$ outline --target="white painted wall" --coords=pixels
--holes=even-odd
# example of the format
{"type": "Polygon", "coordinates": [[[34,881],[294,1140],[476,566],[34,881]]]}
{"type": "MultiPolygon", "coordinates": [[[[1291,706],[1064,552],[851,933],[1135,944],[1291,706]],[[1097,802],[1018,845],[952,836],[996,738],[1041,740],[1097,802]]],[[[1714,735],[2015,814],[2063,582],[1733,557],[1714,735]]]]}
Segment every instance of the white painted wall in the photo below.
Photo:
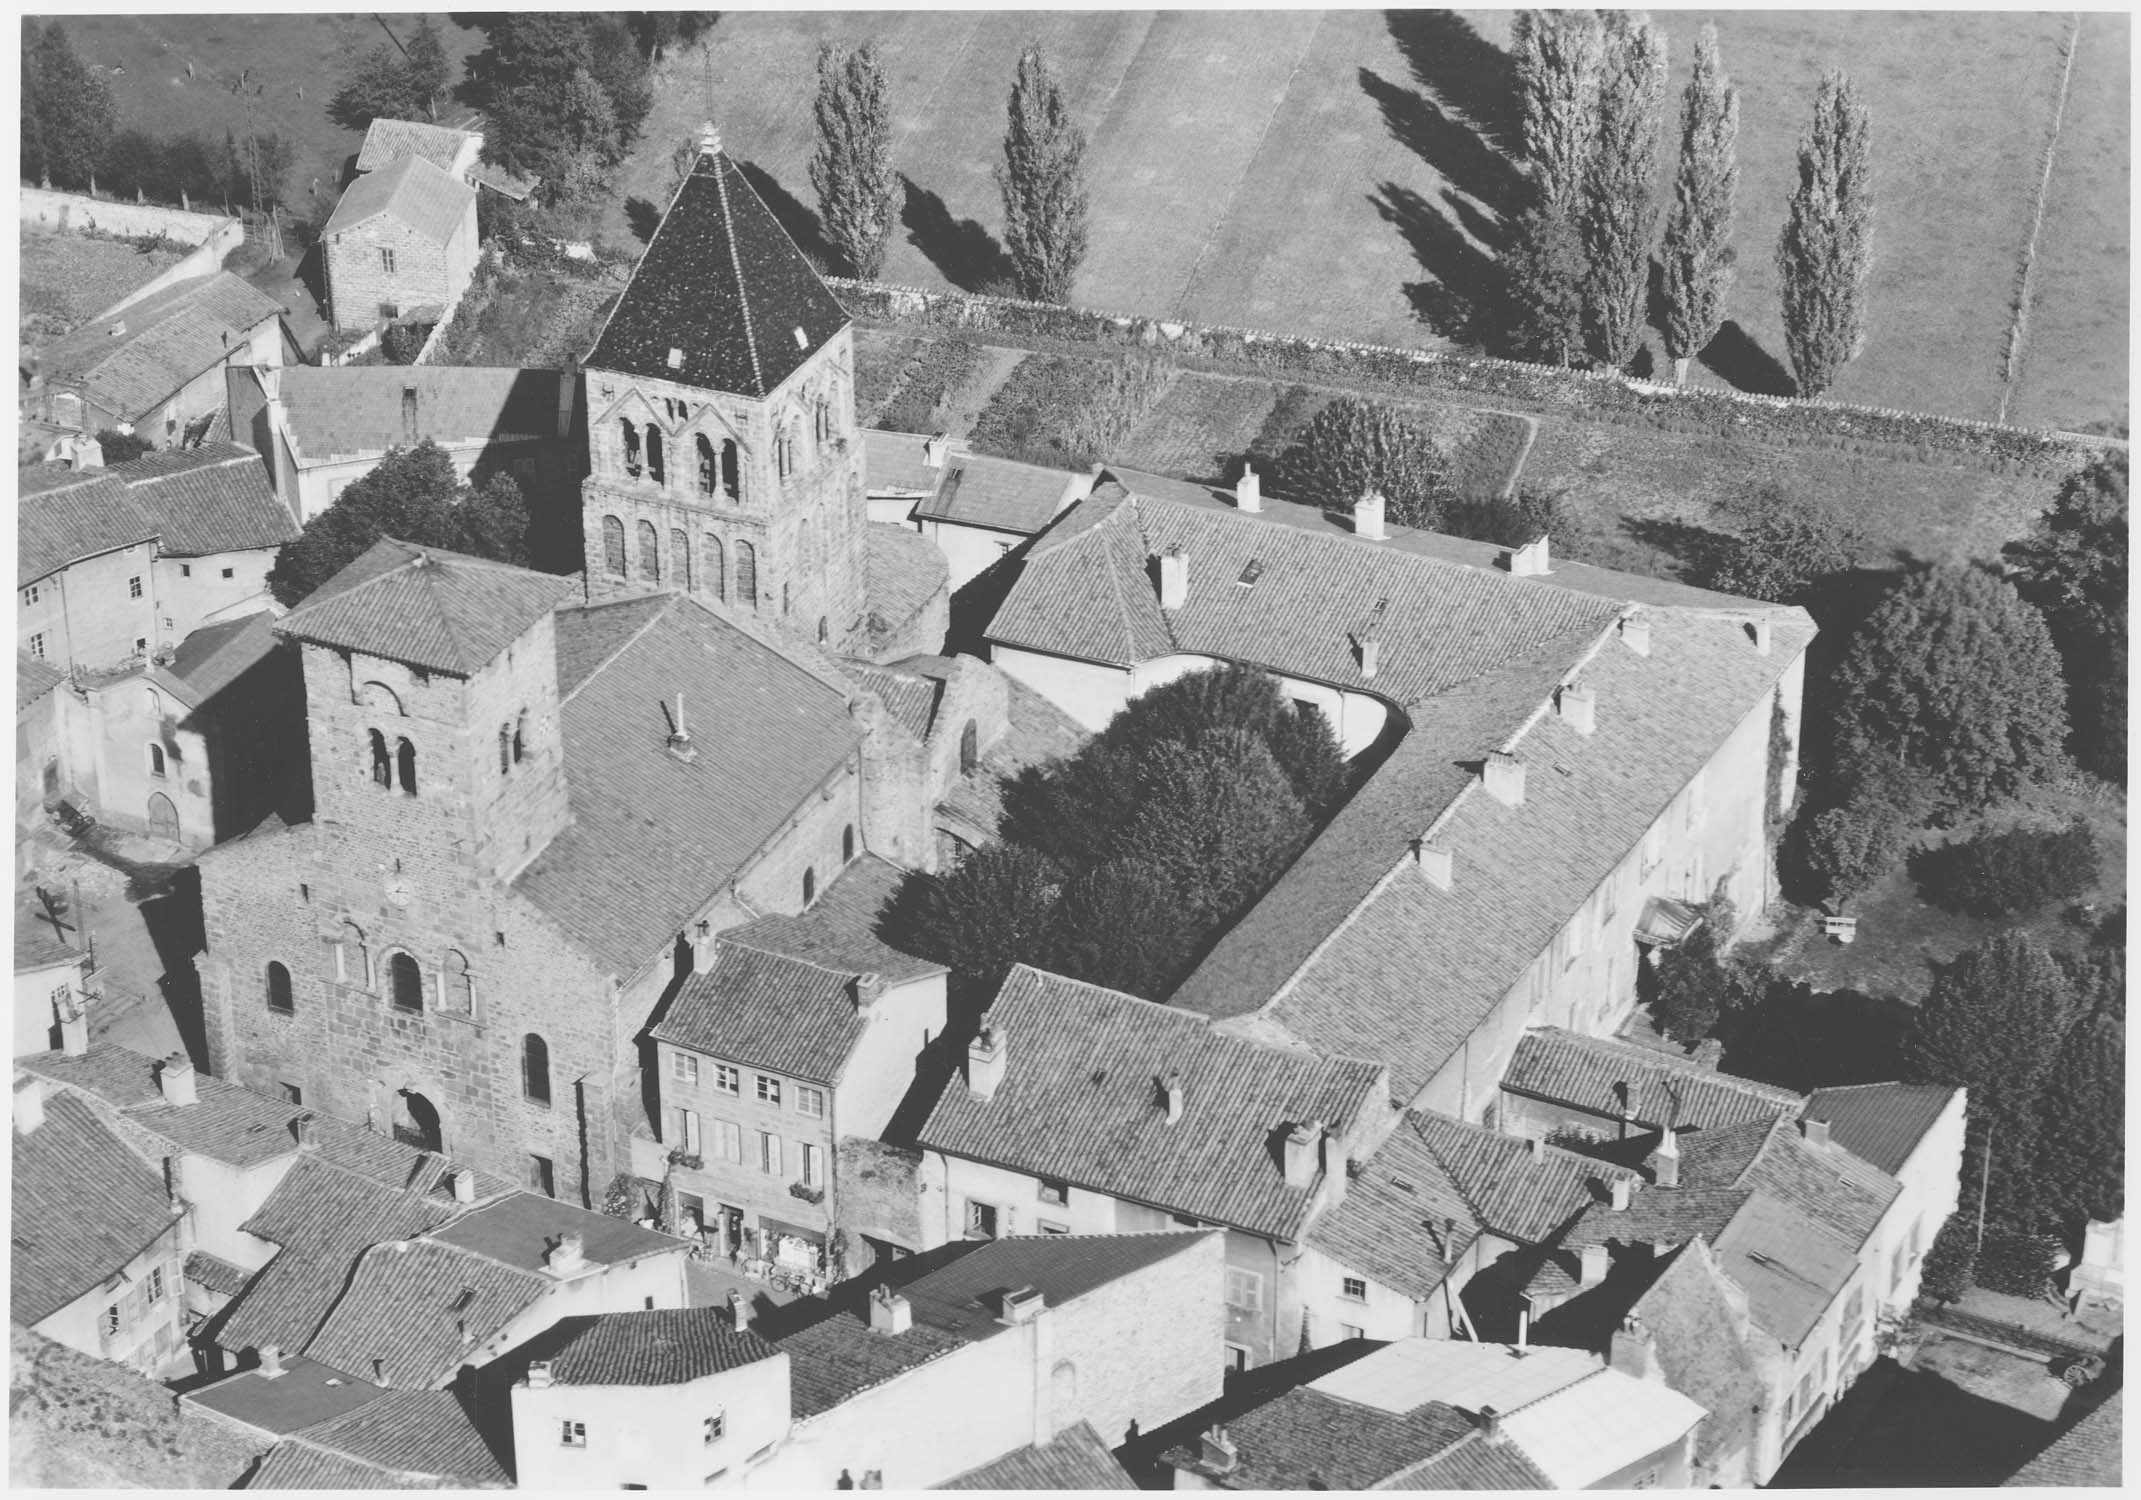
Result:
{"type": "Polygon", "coordinates": [[[938,974],[900,985],[888,985],[871,1012],[870,1024],[857,1043],[832,1099],[833,1136],[879,1137],[915,1078],[917,1057],[930,1040],[943,1034],[947,1017],[946,975],[938,974]]]}
{"type": "Polygon", "coordinates": [[[919,530],[936,544],[946,557],[950,571],[950,587],[955,591],[1028,539],[1024,534],[925,518],[916,523],[919,530]]]}
{"type": "Polygon", "coordinates": [[[50,1050],[52,1029],[58,1024],[57,1008],[61,995],[83,1004],[83,958],[77,957],[64,962],[17,970],[15,974],[12,1056],[19,1057],[50,1050]]]}
{"type": "Polygon", "coordinates": [[[789,1435],[792,1372],[789,1354],[777,1351],[769,1358],[689,1382],[665,1386],[516,1385],[511,1393],[514,1451],[520,1488],[613,1490],[629,1485],[654,1489],[693,1489],[734,1486],[752,1466],[752,1456],[789,1435]],[[565,1422],[585,1424],[585,1446],[565,1443],[565,1422]],[[709,1443],[704,1423],[717,1412],[724,1418],[724,1436],[709,1443]]]}

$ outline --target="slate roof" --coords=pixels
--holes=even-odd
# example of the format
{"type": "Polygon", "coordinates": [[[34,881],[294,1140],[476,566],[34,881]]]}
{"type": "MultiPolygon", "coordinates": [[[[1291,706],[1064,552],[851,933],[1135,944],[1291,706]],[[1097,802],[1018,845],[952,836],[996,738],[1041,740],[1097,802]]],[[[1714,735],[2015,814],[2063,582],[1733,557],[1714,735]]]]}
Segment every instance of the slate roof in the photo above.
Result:
{"type": "Polygon", "coordinates": [[[90,1292],[156,1241],[176,1221],[161,1177],[113,1134],[84,1101],[55,1090],[44,1101],[44,1122],[27,1137],[18,1128],[12,1142],[10,1317],[30,1327],[90,1292]]]}
{"type": "Polygon", "coordinates": [[[934,1487],[949,1490],[1134,1490],[1138,1488],[1088,1421],[1081,1421],[1061,1431],[1046,1444],[1028,1445],[934,1487]]]}
{"type": "Polygon", "coordinates": [[[1889,1175],[1898,1174],[1950,1103],[1957,1090],[1944,1086],[1886,1082],[1818,1089],[1807,1100],[1803,1118],[1829,1121],[1832,1141],[1889,1175]]]}
{"type": "Polygon", "coordinates": [[[786,957],[845,974],[878,973],[890,986],[946,972],[944,965],[908,954],[885,943],[876,933],[879,915],[905,878],[906,871],[877,855],[864,851],[827,886],[810,909],[798,914],[768,916],[720,934],[722,944],[786,957]]]}
{"type": "Polygon", "coordinates": [[[2122,1439],[2123,1391],[2115,1391],[2005,1481],[2004,1485],[2046,1488],[2069,1487],[2119,1487],[2122,1482],[2121,1443],[2122,1439]]]}
{"type": "Polygon", "coordinates": [[[445,244],[462,224],[476,200],[476,190],[422,156],[403,156],[380,168],[360,174],[344,190],[321,234],[328,241],[383,215],[392,217],[436,243],[445,244]]]}
{"type": "Polygon", "coordinates": [[[286,637],[389,658],[427,670],[469,676],[483,667],[574,591],[571,579],[383,537],[276,624],[277,632],[286,637]]]}
{"type": "Polygon", "coordinates": [[[79,484],[20,496],[18,503],[18,587],[27,587],[79,561],[156,538],[161,524],[124,484],[104,471],[88,471],[95,476],[79,484]]]}
{"type": "Polygon", "coordinates": [[[1768,1120],[1799,1112],[1806,1100],[1797,1093],[1719,1072],[1686,1056],[1615,1039],[1589,1037],[1552,1027],[1529,1030],[1520,1040],[1501,1081],[1503,1089],[1617,1120],[1625,1099],[1635,1121],[1644,1128],[1689,1131],[1768,1120]]]}
{"type": "Polygon", "coordinates": [[[422,122],[380,118],[373,120],[368,127],[355,164],[356,172],[363,173],[375,171],[405,157],[421,157],[442,171],[452,173],[461,150],[474,138],[470,132],[422,122]]]}
{"type": "Polygon", "coordinates": [[[539,1271],[545,1266],[545,1253],[564,1233],[580,1234],[584,1258],[592,1265],[607,1265],[686,1248],[684,1240],[642,1228],[633,1223],[531,1192],[519,1191],[473,1209],[431,1233],[430,1239],[527,1271],[539,1271]]]}
{"type": "Polygon", "coordinates": [[[571,939],[619,975],[635,974],[661,952],[714,894],[856,750],[862,736],[839,692],[798,663],[689,596],[669,594],[656,599],[560,609],[557,616],[563,732],[573,820],[516,880],[516,887],[571,939]],[[668,753],[665,710],[682,691],[695,735],[696,759],[688,765],[668,753]]]}
{"type": "Polygon", "coordinates": [[[481,1345],[545,1293],[554,1280],[542,1274],[507,1266],[485,1256],[426,1238],[373,1245],[361,1253],[344,1291],[304,1350],[309,1357],[373,1378],[376,1361],[384,1361],[385,1382],[401,1388],[429,1386],[451,1375],[467,1359],[470,1343],[481,1345]]]}
{"type": "Polygon", "coordinates": [[[413,446],[428,438],[448,448],[457,444],[557,440],[561,389],[577,379],[570,371],[534,369],[414,366],[352,367],[289,366],[279,373],[279,394],[301,465],[413,446]],[[412,423],[405,415],[407,391],[417,393],[412,423]]]}
{"type": "Polygon", "coordinates": [[[277,498],[258,452],[224,441],[184,451],[192,461],[182,465],[157,461],[159,455],[108,468],[104,473],[125,483],[143,510],[158,526],[162,555],[192,557],[277,547],[301,534],[286,504],[277,498]]]}
{"type": "Polygon", "coordinates": [[[735,1330],[727,1307],[702,1307],[621,1312],[562,1320],[555,1336],[563,1340],[551,1357],[553,1380],[562,1385],[668,1385],[688,1382],[774,1357],[778,1348],[754,1332],[735,1330]]]}
{"type": "Polygon", "coordinates": [[[202,627],[189,634],[177,647],[170,665],[149,668],[145,677],[191,708],[198,708],[275,652],[282,644],[273,628],[276,616],[269,610],[202,627]]]}
{"type": "Polygon", "coordinates": [[[848,324],[850,319],[728,156],[717,151],[701,154],[678,190],[588,358],[589,367],[763,399],[848,324]]]}
{"type": "MultiPolygon", "coordinates": [[[[299,1442],[401,1475],[435,1476],[458,1487],[502,1488],[512,1483],[454,1392],[439,1390],[396,1390],[343,1414],[315,1424],[298,1434],[299,1442]]],[[[256,1479],[251,1488],[269,1487],[256,1479]]]]}
{"type": "Polygon", "coordinates": [[[131,419],[144,415],[201,374],[226,361],[232,350],[263,323],[282,316],[283,307],[236,275],[221,271],[167,287],[74,331],[38,351],[46,381],[80,388],[91,401],[131,419]]]}
{"type": "Polygon", "coordinates": [[[918,1135],[920,1145],[1286,1240],[1300,1235],[1315,1189],[1287,1187],[1280,1166],[1278,1132],[1296,1122],[1321,1121],[1348,1136],[1366,1109],[1383,1107],[1383,1070],[1374,1065],[1270,1047],[1215,1031],[1198,1015],[1018,965],[1001,986],[987,1018],[1007,1039],[1006,1073],[991,1102],[981,1103],[957,1077],[949,1082],[918,1135]],[[1158,1080],[1178,1071],[1185,1083],[1183,1117],[1170,1126],[1158,1098],[1158,1080]]]}

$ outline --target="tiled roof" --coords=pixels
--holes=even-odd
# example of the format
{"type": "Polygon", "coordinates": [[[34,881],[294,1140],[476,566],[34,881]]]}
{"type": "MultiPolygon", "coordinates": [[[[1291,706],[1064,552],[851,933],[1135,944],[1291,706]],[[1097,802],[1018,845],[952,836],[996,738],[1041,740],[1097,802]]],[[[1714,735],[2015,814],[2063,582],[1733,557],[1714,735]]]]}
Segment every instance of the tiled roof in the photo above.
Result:
{"type": "Polygon", "coordinates": [[[723,945],[787,957],[846,974],[876,973],[892,985],[946,972],[944,965],[902,952],[885,943],[877,934],[878,917],[906,876],[902,869],[877,855],[864,852],[828,885],[811,908],[801,914],[768,916],[720,934],[723,945]]]}
{"type": "Polygon", "coordinates": [[[322,1421],[333,1419],[386,1395],[384,1388],[293,1352],[281,1357],[282,1374],[269,1377],[261,1367],[250,1368],[184,1394],[181,1401],[277,1436],[293,1434],[322,1421]]]}
{"type": "Polygon", "coordinates": [[[1290,1240],[1300,1234],[1315,1189],[1287,1187],[1273,1142],[1275,1131],[1294,1123],[1318,1120],[1347,1135],[1365,1109],[1382,1107],[1382,1070],[1374,1065],[1270,1047],[1217,1032],[1200,1016],[1018,965],[1011,970],[988,1015],[1007,1040],[1006,1072],[990,1103],[981,1103],[954,1077],[917,1137],[932,1149],[1290,1240]],[[1182,1118],[1170,1126],[1158,1098],[1159,1081],[1174,1072],[1185,1082],[1182,1118]]]}
{"type": "Polygon", "coordinates": [[[453,172],[457,158],[466,144],[473,139],[470,132],[422,122],[380,118],[373,120],[367,130],[355,164],[358,173],[375,171],[405,157],[420,156],[444,172],[453,172]]]}
{"type": "Polygon", "coordinates": [[[1026,535],[1040,532],[1056,514],[1091,487],[1093,477],[971,452],[950,455],[938,485],[914,509],[914,517],[1026,535]]]}
{"type": "Polygon", "coordinates": [[[640,601],[561,609],[557,615],[564,741],[573,820],[516,880],[516,887],[582,948],[621,976],[636,973],[668,945],[735,873],[854,752],[861,736],[839,693],[794,661],[690,597],[671,594],[656,607],[640,601]],[[681,691],[695,736],[696,759],[687,765],[668,752],[664,709],[681,691]],[[615,622],[639,625],[627,635],[615,622]]]}
{"type": "Polygon", "coordinates": [[[688,1382],[773,1357],[778,1348],[754,1332],[735,1330],[727,1307],[706,1307],[624,1312],[563,1320],[555,1336],[564,1340],[550,1357],[554,1381],[566,1385],[667,1385],[688,1382]]]}
{"type": "MultiPolygon", "coordinates": [[[[928,438],[923,435],[877,429],[864,429],[865,486],[870,493],[898,491],[919,495],[933,493],[943,474],[943,468],[928,465],[926,448],[928,438]]],[[[958,450],[958,457],[968,456],[963,450],[958,450]]]]}
{"type": "Polygon", "coordinates": [[[91,471],[98,476],[82,484],[21,496],[18,503],[18,587],[26,587],[76,562],[134,544],[155,540],[160,523],[123,483],[100,471],[91,471]]]}
{"type": "Polygon", "coordinates": [[[443,246],[461,225],[475,202],[476,190],[420,156],[406,156],[358,177],[346,187],[322,233],[326,240],[387,214],[443,246]]]}
{"type": "Polygon", "coordinates": [[[162,555],[188,557],[277,547],[301,534],[286,504],[275,495],[260,455],[236,444],[220,443],[186,451],[197,460],[182,468],[139,461],[109,468],[105,473],[126,483],[138,504],[158,525],[162,555]]]}
{"type": "MultiPolygon", "coordinates": [[[[301,1442],[400,1475],[420,1475],[450,1481],[455,1488],[509,1488],[511,1481],[455,1392],[443,1390],[396,1390],[343,1414],[315,1424],[296,1435],[301,1442]]],[[[267,1487],[256,1478],[252,1488],[267,1487]]]]}
{"type": "MultiPolygon", "coordinates": [[[[1405,1413],[1392,1413],[1332,1396],[1304,1385],[1230,1419],[1225,1425],[1237,1451],[1236,1465],[1221,1478],[1225,1488],[1247,1490],[1360,1490],[1409,1479],[1424,1465],[1437,1464],[1436,1483],[1422,1488],[1548,1489],[1548,1480],[1509,1444],[1489,1445],[1480,1440],[1478,1422],[1450,1404],[1431,1401],[1405,1413]]],[[[1176,1467],[1209,1474],[1194,1447],[1180,1447],[1164,1455],[1176,1467]]]]}
{"type": "Polygon", "coordinates": [[[673,1001],[667,1017],[653,1031],[654,1038],[717,1058],[831,1085],[841,1080],[854,1048],[867,1029],[867,1020],[858,1013],[848,974],[764,952],[733,947],[722,940],[712,972],[691,975],[673,1001]]]}
{"type": "MultiPolygon", "coordinates": [[[[19,974],[81,959],[86,953],[77,942],[63,934],[48,917],[33,893],[25,892],[18,895],[15,912],[14,953],[15,972],[19,974]]],[[[79,933],[79,923],[67,923],[70,928],[79,933]]]]}
{"type": "Polygon", "coordinates": [[[296,1438],[278,1444],[263,1457],[246,1482],[247,1490],[394,1490],[450,1487],[443,1481],[432,1486],[341,1454],[322,1449],[296,1438]]]}
{"type": "Polygon", "coordinates": [[[255,1270],[236,1265],[206,1251],[196,1250],[188,1255],[184,1265],[184,1275],[187,1280],[212,1293],[233,1298],[242,1292],[255,1274],[255,1270]]]}
{"type": "Polygon", "coordinates": [[[1519,1139],[1431,1112],[1408,1112],[1399,1131],[1415,1133],[1441,1165],[1470,1206],[1478,1223],[1499,1236],[1534,1244],[1550,1239],[1570,1219],[1607,1196],[1613,1179],[1639,1180],[1637,1172],[1556,1147],[1519,1139]]]}
{"type": "Polygon", "coordinates": [[[684,1240],[640,1227],[633,1223],[534,1193],[521,1191],[474,1209],[431,1233],[430,1239],[527,1271],[540,1271],[545,1264],[545,1252],[568,1232],[580,1235],[584,1258],[592,1265],[604,1265],[685,1249],[684,1240]]]}
{"type": "Polygon", "coordinates": [[[759,398],[769,395],[850,320],[730,158],[717,152],[701,155],[681,185],[586,362],[593,368],[759,398]]]}
{"type": "Polygon", "coordinates": [[[147,678],[191,708],[198,708],[275,652],[283,644],[273,630],[275,617],[271,611],[264,611],[203,627],[189,634],[175,650],[174,658],[167,666],[151,666],[147,678]]]}
{"type": "Polygon", "coordinates": [[[220,272],[187,280],[132,303],[114,315],[90,323],[39,351],[46,381],[80,387],[91,400],[132,420],[146,413],[204,372],[222,363],[261,324],[281,317],[282,307],[235,274],[220,272]]]}
{"type": "Polygon", "coordinates": [[[1716,1468],[1736,1452],[1751,1451],[1760,1427],[1759,1413],[1767,1403],[1767,1384],[1746,1342],[1743,1315],[1736,1314],[1709,1245],[1698,1237],[1670,1255],[1653,1281],[1632,1304],[1631,1312],[1652,1338],[1655,1355],[1670,1387],[1702,1405],[1709,1414],[1696,1431],[1695,1459],[1706,1467],[1716,1468]]]}
{"type": "Polygon", "coordinates": [[[161,1177],[114,1135],[82,1100],[55,1090],[44,1101],[44,1122],[27,1137],[18,1128],[13,1138],[10,1293],[12,1319],[32,1326],[99,1286],[172,1226],[175,1217],[161,1177]]]}
{"type": "Polygon", "coordinates": [[[943,551],[931,540],[901,527],[878,523],[865,523],[866,586],[870,609],[870,629],[874,639],[886,639],[906,625],[949,582],[949,563],[943,551]]]}
{"type": "Polygon", "coordinates": [[[250,458],[259,463],[260,457],[253,449],[224,440],[204,443],[193,447],[172,447],[152,449],[121,464],[111,465],[102,471],[134,485],[150,480],[166,478],[224,465],[236,458],[250,458]]]}
{"type": "Polygon", "coordinates": [[[876,695],[883,703],[891,718],[919,740],[927,740],[944,684],[943,679],[889,667],[854,661],[841,661],[840,670],[860,687],[876,695]]]}
{"type": "Polygon", "coordinates": [[[280,371],[280,397],[302,465],[414,446],[427,438],[445,446],[477,442],[498,443],[557,439],[561,388],[576,378],[567,371],[534,369],[413,366],[361,367],[292,366],[280,371]],[[407,392],[415,392],[414,413],[409,412],[407,392]]]}
{"type": "Polygon", "coordinates": [[[1806,1102],[1804,1118],[1829,1121],[1832,1141],[1886,1173],[1898,1174],[1958,1091],[1950,1087],[1887,1082],[1816,1090],[1806,1102]]]}
{"type": "Polygon", "coordinates": [[[2039,1488],[2090,1487],[2119,1487],[2122,1483],[2122,1440],[2123,1392],[2115,1391],[2074,1425],[2061,1434],[2003,1484],[2039,1488]]]}
{"type": "Polygon", "coordinates": [[[903,1334],[890,1336],[870,1330],[867,1313],[852,1299],[830,1312],[814,1307],[806,1310],[813,1321],[766,1332],[791,1359],[791,1413],[798,1422],[834,1409],[858,1393],[884,1383],[965,1346],[967,1340],[917,1322],[903,1334]]]}
{"type": "Polygon", "coordinates": [[[1401,1123],[1350,1184],[1341,1202],[1319,1216],[1309,1229],[1307,1243],[1351,1271],[1415,1299],[1431,1295],[1481,1232],[1472,1208],[1418,1132],[1401,1123]]]}
{"type": "Polygon", "coordinates": [[[1050,1442],[1023,1447],[934,1487],[949,1490],[1134,1490],[1138,1488],[1088,1421],[1081,1421],[1057,1433],[1050,1442]]]}
{"type": "Polygon", "coordinates": [[[384,1382],[401,1388],[430,1386],[452,1374],[465,1361],[471,1343],[481,1345],[555,1283],[545,1275],[510,1267],[478,1254],[425,1238],[373,1245],[362,1253],[344,1291],[304,1350],[309,1357],[373,1378],[383,1360],[384,1382]]]}
{"type": "Polygon", "coordinates": [[[570,579],[384,537],[278,622],[277,632],[288,637],[389,658],[424,669],[468,676],[483,667],[574,591],[570,579]]]}
{"type": "Polygon", "coordinates": [[[1686,1056],[1615,1039],[1587,1037],[1558,1028],[1537,1028],[1523,1035],[1502,1080],[1502,1088],[1609,1118],[1618,1118],[1625,1104],[1642,1128],[1690,1131],[1773,1119],[1798,1112],[1805,1101],[1796,1093],[1716,1071],[1686,1056]]]}

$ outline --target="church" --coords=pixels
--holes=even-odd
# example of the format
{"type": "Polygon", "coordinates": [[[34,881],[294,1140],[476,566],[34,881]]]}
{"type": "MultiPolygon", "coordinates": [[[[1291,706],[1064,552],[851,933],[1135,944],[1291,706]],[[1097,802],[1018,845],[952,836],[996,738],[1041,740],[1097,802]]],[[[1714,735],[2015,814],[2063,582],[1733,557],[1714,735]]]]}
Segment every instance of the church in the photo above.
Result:
{"type": "Polygon", "coordinates": [[[644,1035],[715,932],[764,915],[802,911],[865,850],[923,869],[957,846],[962,786],[996,774],[1018,702],[987,667],[931,656],[946,631],[947,565],[925,537],[868,522],[850,321],[707,128],[698,157],[586,361],[585,572],[573,579],[384,540],[276,624],[302,658],[314,817],[292,827],[274,819],[200,860],[206,949],[198,958],[210,1071],[581,1203],[597,1203],[647,1126],[655,1089],[640,1067],[644,1035]]]}

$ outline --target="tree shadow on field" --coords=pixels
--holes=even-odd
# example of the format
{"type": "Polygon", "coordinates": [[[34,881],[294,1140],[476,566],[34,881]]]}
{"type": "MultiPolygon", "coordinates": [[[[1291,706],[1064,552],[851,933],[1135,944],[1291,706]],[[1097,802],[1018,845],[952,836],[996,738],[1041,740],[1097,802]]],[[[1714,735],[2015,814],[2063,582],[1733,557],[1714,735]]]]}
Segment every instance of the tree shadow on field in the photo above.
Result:
{"type": "Polygon", "coordinates": [[[1390,83],[1371,70],[1363,67],[1358,74],[1361,89],[1377,103],[1391,137],[1420,157],[1454,189],[1491,207],[1497,214],[1507,212],[1522,184],[1513,165],[1464,121],[1445,113],[1431,98],[1390,83]]]}
{"type": "Polygon", "coordinates": [[[1446,109],[1458,111],[1475,126],[1488,145],[1513,153],[1519,148],[1520,118],[1514,63],[1506,52],[1486,40],[1456,13],[1445,10],[1386,10],[1385,24],[1419,85],[1433,94],[1446,109]]]}
{"type": "Polygon", "coordinates": [[[1733,539],[1722,533],[1679,520],[1630,516],[1623,518],[1622,529],[1635,540],[1669,555],[1680,565],[1680,577],[1699,587],[1704,586],[1724,557],[1724,549],[1733,539]]]}
{"type": "MultiPolygon", "coordinates": [[[[1497,314],[1501,279],[1497,262],[1473,243],[1461,227],[1462,213],[1446,215],[1416,191],[1385,181],[1369,199],[1383,220],[1396,228],[1430,280],[1407,284],[1404,289],[1417,317],[1442,336],[1463,342],[1488,343],[1497,314]]],[[[1453,207],[1458,200],[1446,194],[1453,207]]]]}
{"type": "Polygon", "coordinates": [[[1740,391],[1755,394],[1790,397],[1796,393],[1796,383],[1787,368],[1768,352],[1736,321],[1728,319],[1698,357],[1705,368],[1740,391]]]}
{"type": "Polygon", "coordinates": [[[800,250],[823,270],[846,272],[850,269],[826,239],[818,214],[788,192],[772,174],[753,162],[739,162],[737,168],[800,250]]]}
{"type": "Polygon", "coordinates": [[[905,194],[901,222],[908,231],[908,239],[955,287],[968,292],[981,292],[988,283],[1012,276],[1012,266],[999,241],[974,219],[954,219],[941,197],[922,188],[903,173],[900,180],[905,194]]]}

